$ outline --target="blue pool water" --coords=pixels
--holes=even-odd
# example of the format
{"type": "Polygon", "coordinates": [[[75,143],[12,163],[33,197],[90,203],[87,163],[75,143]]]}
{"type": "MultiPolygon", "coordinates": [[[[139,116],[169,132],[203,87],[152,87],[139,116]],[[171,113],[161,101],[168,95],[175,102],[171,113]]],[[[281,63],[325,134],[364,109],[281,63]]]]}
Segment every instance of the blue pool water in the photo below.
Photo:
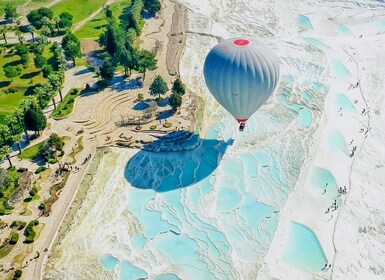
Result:
{"type": "Polygon", "coordinates": [[[339,32],[342,34],[351,36],[352,35],[353,35],[350,29],[347,27],[343,25],[342,24],[339,28],[339,32]]]}
{"type": "Polygon", "coordinates": [[[342,134],[338,131],[333,131],[328,135],[329,148],[332,153],[342,153],[348,155],[349,155],[349,150],[348,150],[346,142],[342,134]]]}
{"type": "Polygon", "coordinates": [[[356,114],[358,113],[356,109],[349,99],[344,95],[342,94],[336,94],[335,99],[336,97],[336,102],[338,107],[342,108],[342,112],[348,112],[352,114],[356,114]]]}
{"type": "Polygon", "coordinates": [[[282,80],[287,81],[289,83],[293,83],[294,81],[294,77],[293,76],[285,75],[283,77],[282,75],[282,80]]]}
{"type": "Polygon", "coordinates": [[[302,15],[297,18],[297,21],[299,25],[308,29],[313,29],[313,27],[308,17],[303,15],[302,15]]]}
{"type": "Polygon", "coordinates": [[[304,107],[301,110],[300,108],[298,112],[299,114],[299,120],[302,125],[306,127],[310,127],[312,125],[313,121],[312,114],[310,110],[308,108],[304,107]]]}
{"type": "Polygon", "coordinates": [[[120,270],[120,279],[135,279],[144,278],[148,277],[148,274],[143,270],[135,266],[130,262],[126,261],[124,261],[119,264],[120,270]]]}
{"type": "Polygon", "coordinates": [[[288,240],[285,247],[283,256],[283,260],[290,264],[293,267],[297,269],[315,272],[321,271],[324,266],[328,261],[325,255],[321,245],[317,237],[313,231],[309,228],[304,225],[294,222],[292,222],[290,228],[288,240]]]}
{"type": "Polygon", "coordinates": [[[317,47],[321,49],[330,49],[328,48],[330,47],[316,39],[312,38],[304,37],[302,39],[309,44],[313,46],[317,47]]]}
{"type": "Polygon", "coordinates": [[[104,269],[108,271],[112,271],[119,262],[119,260],[111,255],[112,254],[106,254],[108,255],[104,255],[101,259],[101,262],[104,269]]]}
{"type": "Polygon", "coordinates": [[[155,280],[181,280],[181,279],[177,277],[177,275],[170,273],[166,274],[164,274],[156,276],[154,279],[155,280]]]}
{"type": "Polygon", "coordinates": [[[311,92],[305,92],[303,93],[302,94],[302,98],[306,101],[310,101],[312,96],[311,92]]]}
{"type": "Polygon", "coordinates": [[[311,185],[314,189],[315,190],[317,195],[321,194],[330,198],[337,198],[339,193],[338,192],[338,188],[339,188],[333,175],[329,170],[323,168],[317,167],[313,167],[313,168],[311,172],[311,177],[310,181],[311,185]],[[326,192],[324,193],[325,188],[326,192]]]}
{"type": "Polygon", "coordinates": [[[321,83],[315,82],[312,83],[314,89],[318,91],[320,91],[324,89],[325,87],[326,86],[321,83]]]}
{"type": "Polygon", "coordinates": [[[336,76],[339,77],[343,78],[350,77],[351,75],[347,68],[344,65],[341,61],[334,59],[331,61],[332,67],[332,69],[336,76]]]}

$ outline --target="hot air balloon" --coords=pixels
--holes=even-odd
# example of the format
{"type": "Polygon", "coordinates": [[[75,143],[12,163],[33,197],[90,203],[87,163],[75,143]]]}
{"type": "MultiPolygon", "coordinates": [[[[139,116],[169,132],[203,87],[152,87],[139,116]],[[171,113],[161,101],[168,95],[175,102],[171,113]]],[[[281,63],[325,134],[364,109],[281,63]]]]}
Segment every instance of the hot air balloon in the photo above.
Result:
{"type": "Polygon", "coordinates": [[[279,63],[277,58],[268,47],[259,41],[249,38],[233,38],[222,41],[212,48],[206,58],[204,65],[204,76],[208,89],[215,98],[240,124],[240,131],[242,131],[246,122],[250,117],[254,113],[263,105],[272,94],[276,87],[279,79],[279,63]]]}

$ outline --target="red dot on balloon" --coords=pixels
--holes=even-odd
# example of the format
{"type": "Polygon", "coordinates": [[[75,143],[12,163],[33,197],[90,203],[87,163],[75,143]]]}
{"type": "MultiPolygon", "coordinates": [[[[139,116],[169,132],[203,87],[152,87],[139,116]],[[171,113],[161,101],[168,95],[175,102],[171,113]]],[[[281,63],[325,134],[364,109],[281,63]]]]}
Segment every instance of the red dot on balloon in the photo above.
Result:
{"type": "Polygon", "coordinates": [[[249,44],[250,42],[249,40],[245,39],[237,39],[236,41],[235,39],[233,43],[237,46],[245,46],[249,44]]]}

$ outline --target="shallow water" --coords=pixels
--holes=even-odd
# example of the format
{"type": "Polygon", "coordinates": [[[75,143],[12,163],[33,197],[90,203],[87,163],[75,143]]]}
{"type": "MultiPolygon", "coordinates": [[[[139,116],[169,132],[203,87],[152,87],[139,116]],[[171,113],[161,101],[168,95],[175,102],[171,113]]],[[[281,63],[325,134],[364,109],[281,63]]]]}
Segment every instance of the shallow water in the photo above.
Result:
{"type": "Polygon", "coordinates": [[[306,16],[302,15],[298,17],[297,21],[299,25],[308,29],[313,29],[313,27],[308,17],[306,16]]]}
{"type": "Polygon", "coordinates": [[[328,261],[319,242],[317,237],[313,231],[307,227],[301,224],[295,222],[291,222],[289,237],[288,239],[285,248],[283,259],[287,262],[292,266],[298,269],[306,270],[314,272],[320,272],[328,261]]]}

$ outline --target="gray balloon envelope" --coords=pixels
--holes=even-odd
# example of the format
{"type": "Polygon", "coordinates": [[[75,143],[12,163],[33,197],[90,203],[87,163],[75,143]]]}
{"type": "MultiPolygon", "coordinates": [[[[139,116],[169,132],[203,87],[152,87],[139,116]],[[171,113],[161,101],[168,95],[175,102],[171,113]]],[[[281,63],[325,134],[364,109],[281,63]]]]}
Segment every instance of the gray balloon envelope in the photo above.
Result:
{"type": "Polygon", "coordinates": [[[262,106],[271,95],[276,87],[279,80],[279,63],[277,58],[268,47],[259,41],[249,38],[231,38],[221,42],[211,49],[205,60],[204,69],[204,76],[208,88],[217,101],[232,115],[240,122],[245,122],[255,112],[262,106]]]}

